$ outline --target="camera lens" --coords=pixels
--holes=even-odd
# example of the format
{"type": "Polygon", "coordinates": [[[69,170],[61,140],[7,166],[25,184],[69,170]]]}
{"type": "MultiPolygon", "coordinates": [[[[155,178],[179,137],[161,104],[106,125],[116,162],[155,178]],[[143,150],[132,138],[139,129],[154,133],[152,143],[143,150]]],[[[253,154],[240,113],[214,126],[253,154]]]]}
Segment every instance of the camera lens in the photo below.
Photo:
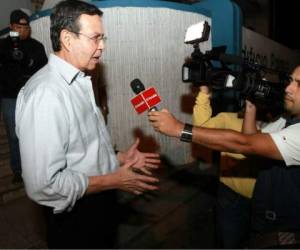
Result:
{"type": "Polygon", "coordinates": [[[18,49],[14,49],[12,53],[12,58],[17,61],[19,61],[23,60],[24,56],[23,52],[22,51],[18,49]]]}

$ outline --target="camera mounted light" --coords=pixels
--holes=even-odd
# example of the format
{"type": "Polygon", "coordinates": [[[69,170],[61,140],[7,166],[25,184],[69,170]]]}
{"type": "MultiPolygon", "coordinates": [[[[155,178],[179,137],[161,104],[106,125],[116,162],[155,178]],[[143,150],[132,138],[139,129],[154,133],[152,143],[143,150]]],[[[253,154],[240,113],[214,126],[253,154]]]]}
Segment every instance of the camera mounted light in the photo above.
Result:
{"type": "Polygon", "coordinates": [[[185,33],[185,38],[184,42],[187,44],[195,44],[206,41],[208,40],[210,31],[210,27],[207,21],[202,21],[187,28],[186,35],[185,33]]]}
{"type": "Polygon", "coordinates": [[[10,31],[9,34],[10,37],[13,38],[17,37],[18,39],[19,35],[19,32],[15,31],[10,31]]]}

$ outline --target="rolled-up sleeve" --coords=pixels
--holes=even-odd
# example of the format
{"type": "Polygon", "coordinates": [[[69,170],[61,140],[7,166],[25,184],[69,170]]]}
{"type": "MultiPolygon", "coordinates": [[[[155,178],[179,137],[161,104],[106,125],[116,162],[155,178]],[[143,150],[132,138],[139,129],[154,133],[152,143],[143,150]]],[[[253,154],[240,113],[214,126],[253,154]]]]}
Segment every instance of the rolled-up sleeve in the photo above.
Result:
{"type": "Polygon", "coordinates": [[[300,124],[295,124],[279,131],[280,132],[276,132],[270,133],[270,134],[273,140],[281,154],[287,166],[295,165],[299,166],[300,164],[300,124]]]}
{"type": "Polygon", "coordinates": [[[16,111],[16,130],[19,140],[22,165],[22,173],[26,191],[29,197],[40,204],[54,208],[54,213],[58,213],[64,210],[70,210],[78,199],[82,197],[86,191],[88,184],[88,178],[85,174],[67,167],[66,153],[68,149],[68,139],[70,127],[68,113],[64,107],[64,100],[55,89],[41,87],[32,92],[28,96],[21,90],[18,97],[16,111]]]}

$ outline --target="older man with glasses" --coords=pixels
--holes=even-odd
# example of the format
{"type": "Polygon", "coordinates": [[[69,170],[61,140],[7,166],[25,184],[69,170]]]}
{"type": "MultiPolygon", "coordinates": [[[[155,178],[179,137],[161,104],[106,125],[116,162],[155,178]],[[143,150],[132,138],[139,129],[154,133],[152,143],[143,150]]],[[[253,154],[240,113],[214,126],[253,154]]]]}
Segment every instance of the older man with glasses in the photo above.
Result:
{"type": "Polygon", "coordinates": [[[143,153],[138,150],[139,139],[125,152],[115,152],[102,115],[99,109],[96,105],[90,77],[86,73],[96,68],[104,49],[104,29],[102,21],[102,12],[96,7],[88,3],[74,0],[60,2],[54,8],[50,18],[51,22],[50,34],[54,53],[50,55],[48,64],[30,79],[18,96],[16,116],[16,130],[19,138],[24,180],[26,191],[30,198],[45,207],[49,248],[112,248],[115,242],[117,219],[119,213],[115,198],[115,190],[120,190],[139,195],[146,191],[157,189],[158,179],[152,176],[151,170],[157,168],[160,162],[158,153],[143,153]]]}

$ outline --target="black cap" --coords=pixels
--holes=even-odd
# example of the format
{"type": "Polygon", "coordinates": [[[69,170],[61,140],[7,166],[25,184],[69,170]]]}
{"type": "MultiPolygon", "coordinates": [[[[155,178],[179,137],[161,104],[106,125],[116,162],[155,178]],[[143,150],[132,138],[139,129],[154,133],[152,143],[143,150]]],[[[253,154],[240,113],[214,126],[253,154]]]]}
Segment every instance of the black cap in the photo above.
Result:
{"type": "Polygon", "coordinates": [[[26,13],[19,9],[12,11],[10,15],[10,24],[14,24],[27,25],[29,24],[29,17],[26,13]],[[21,19],[25,19],[23,20],[21,22],[21,19]]]}

